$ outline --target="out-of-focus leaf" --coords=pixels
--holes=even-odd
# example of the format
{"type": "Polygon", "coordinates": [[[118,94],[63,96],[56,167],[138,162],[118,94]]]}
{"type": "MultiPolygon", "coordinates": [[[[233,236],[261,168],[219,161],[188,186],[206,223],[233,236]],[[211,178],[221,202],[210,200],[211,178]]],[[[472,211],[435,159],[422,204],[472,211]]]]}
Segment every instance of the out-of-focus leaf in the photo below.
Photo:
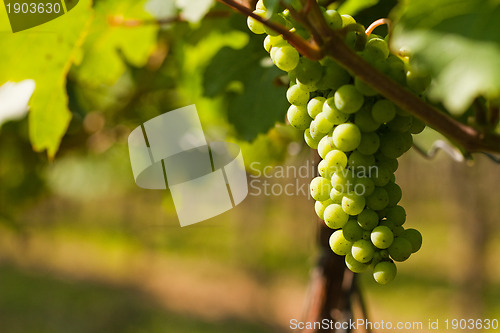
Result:
{"type": "Polygon", "coordinates": [[[345,14],[354,15],[363,10],[367,8],[369,8],[379,3],[379,0],[348,0],[344,2],[343,2],[341,6],[337,9],[340,13],[345,14]]]}
{"type": "Polygon", "coordinates": [[[412,61],[417,65],[427,69],[435,79],[430,89],[430,97],[437,102],[441,102],[453,115],[459,115],[466,111],[476,97],[496,98],[500,97],[500,25],[500,8],[497,1],[471,0],[438,0],[434,1],[410,0],[402,9],[402,15],[395,28],[394,35],[395,47],[405,46],[412,51],[412,61]]]}
{"type": "Polygon", "coordinates": [[[204,75],[204,94],[210,98],[226,92],[228,86],[240,87],[235,91],[227,92],[228,106],[228,119],[241,137],[247,140],[252,140],[260,133],[265,133],[278,122],[284,120],[288,104],[286,98],[286,88],[275,84],[275,79],[284,73],[274,66],[265,66],[263,59],[267,59],[259,39],[251,39],[250,43],[244,48],[239,50],[225,47],[219,51],[208,66],[204,75]]]}
{"type": "Polygon", "coordinates": [[[84,45],[84,57],[80,66],[73,69],[78,80],[92,86],[111,85],[125,72],[126,65],[122,60],[122,56],[131,64],[138,67],[144,67],[151,53],[155,49],[158,26],[153,24],[149,24],[131,27],[122,26],[120,21],[129,19],[138,20],[146,20],[151,19],[151,15],[145,11],[145,1],[123,0],[111,0],[109,1],[98,1],[95,6],[96,16],[87,39],[84,45]]]}
{"type": "Polygon", "coordinates": [[[214,4],[214,0],[177,0],[177,6],[181,11],[182,17],[190,22],[198,22],[201,20],[214,4]]]}
{"type": "MultiPolygon", "coordinates": [[[[91,15],[90,0],[82,0],[74,9],[57,19],[40,26],[14,34],[4,33],[0,41],[0,82],[12,81],[16,82],[32,78],[37,84],[30,103],[29,124],[30,139],[34,149],[38,151],[46,150],[50,157],[54,157],[71,118],[71,114],[67,107],[67,98],[65,90],[66,75],[85,36],[91,15]]],[[[7,15],[1,15],[0,20],[0,31],[10,31],[7,15]]]]}

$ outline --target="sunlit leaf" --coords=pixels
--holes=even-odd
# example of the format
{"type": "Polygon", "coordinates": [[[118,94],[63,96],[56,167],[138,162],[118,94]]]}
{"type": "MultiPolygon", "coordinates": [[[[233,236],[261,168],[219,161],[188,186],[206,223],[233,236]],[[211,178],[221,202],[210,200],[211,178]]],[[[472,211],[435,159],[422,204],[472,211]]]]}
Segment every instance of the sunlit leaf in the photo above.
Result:
{"type": "Polygon", "coordinates": [[[422,0],[410,0],[404,8],[402,16],[394,31],[395,47],[405,46],[411,50],[413,61],[416,65],[427,68],[435,79],[430,89],[430,97],[437,102],[442,102],[451,113],[459,115],[466,111],[476,97],[496,98],[500,97],[500,25],[500,7],[494,1],[472,0],[439,0],[430,2],[422,0]]]}
{"type": "Polygon", "coordinates": [[[67,107],[67,99],[65,87],[67,73],[83,40],[91,15],[90,0],[81,1],[74,9],[58,18],[43,25],[14,34],[10,33],[10,29],[6,14],[0,17],[0,31],[5,31],[0,41],[0,82],[12,81],[17,82],[28,79],[35,80],[36,88],[30,101],[29,126],[30,137],[33,147],[37,151],[47,150],[48,155],[54,157],[71,118],[71,114],[67,107]]]}

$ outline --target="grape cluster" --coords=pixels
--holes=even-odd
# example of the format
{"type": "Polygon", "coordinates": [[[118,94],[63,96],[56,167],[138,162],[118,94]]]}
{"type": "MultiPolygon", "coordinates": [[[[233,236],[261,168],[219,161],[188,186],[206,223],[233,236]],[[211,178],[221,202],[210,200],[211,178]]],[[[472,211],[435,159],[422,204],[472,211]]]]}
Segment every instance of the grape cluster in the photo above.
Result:
{"type": "MultiPolygon", "coordinates": [[[[385,284],[393,280],[397,272],[394,261],[401,262],[406,260],[421,247],[422,237],[417,230],[403,228],[406,218],[405,209],[398,204],[402,196],[401,188],[395,183],[395,172],[398,167],[398,158],[412,147],[412,134],[420,133],[426,125],[399,108],[356,77],[352,77],[349,73],[328,57],[316,63],[302,56],[277,33],[249,16],[247,23],[251,31],[258,34],[268,33],[263,45],[277,67],[287,72],[291,83],[286,96],[291,105],[287,113],[288,122],[294,127],[304,131],[305,143],[317,151],[322,159],[318,166],[319,176],[312,180],[310,186],[311,195],[315,200],[315,211],[328,227],[334,230],[330,238],[330,246],[335,254],[344,255],[347,267],[358,274],[372,268],[374,279],[381,284],[385,284]]],[[[332,29],[344,29],[346,43],[358,52],[363,59],[398,82],[417,92],[423,92],[428,84],[426,78],[413,73],[405,60],[391,53],[385,39],[374,34],[366,35],[363,27],[348,15],[340,15],[337,11],[322,9],[326,20],[332,29]]],[[[272,16],[272,20],[287,26],[290,30],[304,35],[308,32],[299,29],[286,10],[272,16]]],[[[267,18],[265,1],[259,0],[254,13],[267,18]]]]}

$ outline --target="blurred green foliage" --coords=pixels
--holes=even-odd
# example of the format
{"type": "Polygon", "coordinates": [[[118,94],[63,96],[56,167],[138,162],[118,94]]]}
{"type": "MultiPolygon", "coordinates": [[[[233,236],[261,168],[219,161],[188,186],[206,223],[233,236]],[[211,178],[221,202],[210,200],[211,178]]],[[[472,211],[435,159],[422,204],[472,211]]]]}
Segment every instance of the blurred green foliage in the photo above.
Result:
{"type": "MultiPolygon", "coordinates": [[[[195,103],[208,140],[234,141],[240,145],[247,165],[257,161],[261,168],[279,164],[301,166],[311,157],[299,131],[285,125],[286,104],[282,74],[263,60],[267,55],[262,46],[262,38],[246,32],[245,18],[212,1],[151,1],[82,0],[71,12],[43,26],[13,35],[4,31],[0,40],[0,83],[33,78],[37,85],[30,103],[30,118],[3,124],[0,130],[0,323],[6,332],[166,332],[275,332],[287,325],[283,318],[268,318],[283,312],[285,317],[294,313],[285,304],[296,302],[299,309],[315,254],[315,219],[312,203],[304,197],[249,197],[239,209],[190,228],[179,228],[169,192],[142,191],[135,186],[128,161],[127,136],[131,129],[161,113],[195,103]],[[164,284],[178,286],[177,275],[192,283],[198,265],[207,271],[220,264],[236,276],[199,277],[192,292],[203,294],[214,280],[246,282],[251,279],[267,297],[243,299],[249,310],[264,299],[266,305],[249,314],[253,322],[230,313],[226,319],[211,320],[169,309],[159,302],[163,295],[145,295],[143,281],[151,272],[143,268],[153,266],[160,259],[181,258],[188,268],[175,264],[159,264],[173,280],[165,279],[164,284]],[[198,20],[210,9],[223,14],[198,20]],[[272,283],[291,287],[277,292],[269,287],[272,283]],[[189,10],[186,23],[176,16],[189,10]],[[258,318],[259,311],[272,314],[258,318]],[[153,19],[161,19],[168,23],[160,24],[153,19]]],[[[362,278],[375,318],[420,319],[435,311],[439,316],[456,315],[453,295],[462,291],[452,272],[463,246],[449,230],[469,235],[458,222],[467,211],[467,204],[449,197],[458,191],[456,177],[444,183],[443,174],[451,175],[449,162],[442,158],[433,165],[412,154],[401,163],[400,175],[410,225],[418,226],[425,235],[424,247],[414,263],[404,266],[392,292],[373,283],[368,276],[362,278]],[[409,290],[416,303],[408,306],[407,294],[409,290]]],[[[499,10],[490,2],[462,1],[466,12],[442,11],[444,2],[406,1],[394,12],[395,1],[370,1],[350,0],[331,4],[367,25],[378,17],[401,15],[399,33],[414,45],[415,60],[431,69],[437,78],[434,95],[439,102],[461,100],[458,94],[478,79],[481,83],[468,96],[496,95],[498,34],[491,25],[499,10]],[[441,76],[452,72],[455,86],[445,86],[441,76]],[[477,24],[487,11],[490,19],[477,24]],[[457,41],[449,51],[447,41],[457,41]],[[461,18],[469,23],[460,26],[461,18]]],[[[491,250],[484,258],[489,267],[485,290],[492,290],[484,302],[487,315],[498,313],[498,239],[493,237],[499,228],[489,225],[491,250]]],[[[496,169],[489,165],[476,180],[491,187],[477,191],[491,195],[489,200],[468,210],[486,211],[491,221],[498,213],[494,192],[496,169]]],[[[226,293],[212,292],[214,308],[223,299],[241,296],[233,289],[226,293]]],[[[180,303],[182,296],[163,299],[169,305],[180,303]]],[[[0,29],[8,31],[6,15],[0,17],[0,29]]],[[[293,183],[296,179],[273,180],[293,183]]]]}

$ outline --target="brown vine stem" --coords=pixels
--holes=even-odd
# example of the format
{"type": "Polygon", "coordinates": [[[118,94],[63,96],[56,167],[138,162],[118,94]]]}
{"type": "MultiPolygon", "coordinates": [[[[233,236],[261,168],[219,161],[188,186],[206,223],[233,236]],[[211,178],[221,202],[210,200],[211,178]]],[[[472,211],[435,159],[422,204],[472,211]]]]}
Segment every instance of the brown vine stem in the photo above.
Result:
{"type": "Polygon", "coordinates": [[[325,56],[329,56],[350,72],[368,84],[382,95],[403,109],[412,114],[446,136],[455,143],[470,152],[487,152],[500,153],[500,136],[492,133],[484,133],[462,123],[435,107],[425,102],[417,96],[394,81],[373,67],[365,61],[346,45],[339,31],[332,30],[328,25],[319,6],[316,1],[303,0],[303,4],[309,6],[307,16],[303,18],[321,35],[323,40],[310,42],[293,33],[289,32],[286,28],[268,21],[252,13],[251,9],[231,0],[217,0],[248,16],[252,17],[280,33],[303,55],[313,60],[318,60],[325,56]]]}

